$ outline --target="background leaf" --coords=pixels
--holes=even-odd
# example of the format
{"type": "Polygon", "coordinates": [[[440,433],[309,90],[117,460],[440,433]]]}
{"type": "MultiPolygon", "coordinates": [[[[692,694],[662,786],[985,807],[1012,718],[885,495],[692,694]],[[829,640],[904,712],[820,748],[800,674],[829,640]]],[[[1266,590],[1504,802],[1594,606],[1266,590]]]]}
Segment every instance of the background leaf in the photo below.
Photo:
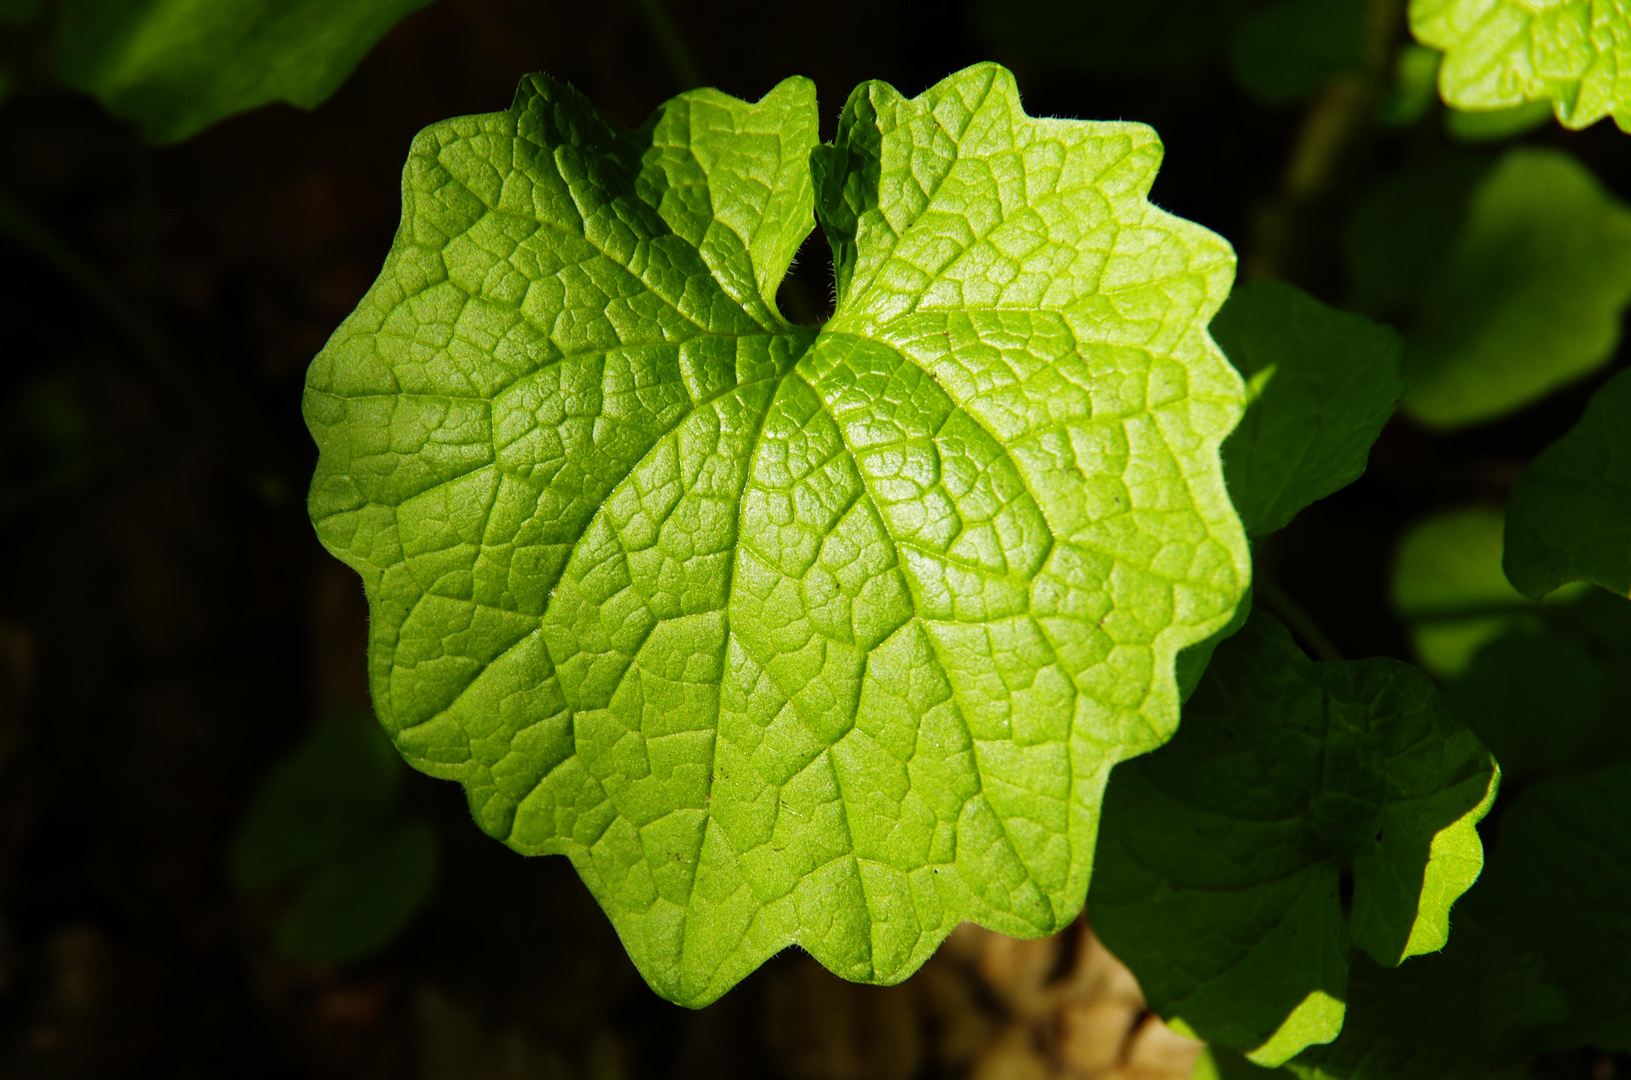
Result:
{"type": "Polygon", "coordinates": [[[211,0],[201,3],[190,0],[63,0],[57,19],[53,49],[59,75],[66,84],[93,95],[116,116],[135,121],[151,143],[177,142],[232,114],[279,100],[310,109],[331,95],[378,40],[404,16],[426,5],[430,0],[211,0]]]}
{"type": "Polygon", "coordinates": [[[1270,281],[1237,288],[1211,325],[1211,332],[1248,385],[1248,412],[1223,446],[1225,475],[1233,502],[1249,535],[1262,536],[1284,527],[1301,509],[1349,484],[1363,473],[1369,451],[1405,389],[1400,372],[1401,344],[1397,334],[1360,316],[1330,308],[1289,285],[1270,281]]]}
{"type": "Polygon", "coordinates": [[[1474,827],[1494,800],[1495,772],[1487,752],[1443,705],[1429,679],[1395,660],[1311,663],[1274,619],[1257,613],[1242,632],[1220,646],[1173,742],[1117,769],[1106,797],[1100,853],[1089,904],[1096,930],[1137,975],[1154,1009],[1209,1041],[1244,1053],[1262,1065],[1279,1065],[1310,1044],[1330,1041],[1342,1027],[1350,945],[1388,965],[1441,947],[1448,936],[1448,908],[1477,877],[1483,853],[1474,827]]]}
{"type": "Polygon", "coordinates": [[[424,903],[436,878],[437,838],[426,823],[411,822],[368,837],[344,852],[345,857],[328,864],[301,890],[277,936],[278,947],[289,956],[338,963],[356,959],[379,949],[402,931],[424,903]]]}
{"type": "Polygon", "coordinates": [[[1498,109],[1535,101],[1550,101],[1564,126],[1581,129],[1611,114],[1623,129],[1631,122],[1631,95],[1620,72],[1619,58],[1631,44],[1631,17],[1621,4],[1572,0],[1542,4],[1527,0],[1411,0],[1409,11],[1411,29],[1422,43],[1446,52],[1439,83],[1445,102],[1460,109],[1498,109]]]}
{"type": "Polygon", "coordinates": [[[1631,373],[1620,373],[1593,396],[1581,420],[1567,434],[1537,455],[1512,487],[1506,519],[1504,569],[1510,580],[1523,592],[1537,599],[1570,582],[1590,581],[1624,597],[1631,592],[1631,373]]]}
{"type": "Polygon", "coordinates": [[[1631,212],[1602,190],[1590,173],[1573,158],[1552,150],[1519,149],[1508,152],[1486,171],[1478,159],[1440,161],[1405,172],[1379,185],[1357,205],[1347,231],[1348,258],[1358,307],[1396,320],[1405,334],[1406,411],[1429,426],[1458,427],[1503,416],[1598,368],[1611,356],[1619,337],[1620,313],[1631,298],[1631,212]]]}
{"type": "MultiPolygon", "coordinates": [[[[1246,90],[1266,102],[1287,103],[1308,95],[1335,74],[1361,66],[1366,20],[1365,0],[1277,0],[1257,7],[1242,21],[1229,55],[1235,75],[1246,90]]],[[[1151,5],[1150,11],[1160,10],[1160,5],[1151,5]]]]}

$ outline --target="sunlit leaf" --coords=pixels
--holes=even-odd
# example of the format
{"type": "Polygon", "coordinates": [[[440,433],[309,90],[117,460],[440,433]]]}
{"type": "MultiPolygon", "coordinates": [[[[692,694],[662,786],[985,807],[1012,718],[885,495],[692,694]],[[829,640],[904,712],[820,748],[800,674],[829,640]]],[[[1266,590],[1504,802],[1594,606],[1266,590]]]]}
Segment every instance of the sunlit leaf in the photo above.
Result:
{"type": "Polygon", "coordinates": [[[863,84],[844,107],[835,143],[817,150],[813,86],[789,79],[756,104],[704,89],[674,98],[636,133],[615,129],[578,93],[540,76],[526,79],[510,111],[437,123],[417,137],[404,177],[404,221],[379,280],[309,369],[305,414],[322,452],[309,505],[322,542],[361,573],[370,599],[373,696],[382,721],[413,765],[465,783],[477,824],[523,853],[569,855],[649,982],[671,1000],[701,1006],[792,942],[847,979],[892,983],[911,973],[961,920],[1031,937],[1067,925],[1085,896],[1102,789],[1113,763],[1164,741],[1178,722],[1174,656],[1228,621],[1249,577],[1244,537],[1223,485],[1217,447],[1240,415],[1243,387],[1204,330],[1230,287],[1233,255],[1218,237],[1158,210],[1145,199],[1162,151],[1146,126],[1027,118],[1006,70],[981,64],[907,100],[882,83],[863,84]],[[787,324],[771,298],[812,222],[813,204],[835,253],[837,312],[819,332],[787,324]]]}

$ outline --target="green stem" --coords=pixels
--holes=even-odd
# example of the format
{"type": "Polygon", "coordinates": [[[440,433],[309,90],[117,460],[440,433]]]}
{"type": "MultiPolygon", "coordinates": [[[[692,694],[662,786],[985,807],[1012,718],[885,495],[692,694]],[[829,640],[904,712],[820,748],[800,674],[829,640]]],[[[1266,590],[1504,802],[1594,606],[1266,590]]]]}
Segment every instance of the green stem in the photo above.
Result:
{"type": "Polygon", "coordinates": [[[656,39],[673,74],[683,91],[704,85],[704,79],[697,61],[670,17],[661,0],[638,0],[639,6],[646,19],[649,28],[656,39]]]}
{"type": "Polygon", "coordinates": [[[1346,658],[1320,627],[1273,579],[1258,571],[1254,577],[1253,588],[1255,595],[1270,611],[1284,622],[1313,652],[1322,661],[1342,661],[1346,658]]]}
{"type": "Polygon", "coordinates": [[[0,236],[7,237],[48,266],[99,308],[112,325],[133,345],[159,381],[195,419],[206,423],[211,415],[205,395],[188,377],[164,339],[138,308],[129,301],[102,275],[45,226],[0,192],[0,236]]]}

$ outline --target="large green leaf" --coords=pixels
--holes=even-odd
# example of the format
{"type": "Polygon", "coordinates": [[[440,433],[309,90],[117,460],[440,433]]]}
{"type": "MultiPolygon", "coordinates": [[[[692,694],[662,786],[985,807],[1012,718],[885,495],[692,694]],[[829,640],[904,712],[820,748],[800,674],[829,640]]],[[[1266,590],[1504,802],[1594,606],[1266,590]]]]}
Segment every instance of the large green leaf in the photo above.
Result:
{"type": "Polygon", "coordinates": [[[1514,483],[1507,507],[1504,566],[1508,578],[1525,594],[1538,598],[1569,582],[1590,581],[1623,596],[1631,594],[1631,372],[1622,372],[1594,395],[1577,425],[1536,457],[1514,483]]]}
{"type": "Polygon", "coordinates": [[[1106,796],[1099,856],[1089,902],[1095,930],[1136,975],[1154,1010],[1211,1042],[1243,1052],[1259,1064],[1278,1065],[1311,1044],[1330,1041],[1342,1027],[1351,945],[1388,966],[1445,944],[1450,906],[1477,877],[1483,859],[1475,826],[1494,800],[1497,773],[1486,750],[1449,711],[1424,673],[1394,660],[1318,663],[1305,658],[1281,625],[1259,612],[1240,634],[1220,645],[1174,739],[1160,750],[1118,767],[1106,796]]]}
{"type": "Polygon", "coordinates": [[[427,5],[427,0],[64,0],[57,19],[53,50],[60,77],[69,85],[93,95],[116,116],[135,121],[150,142],[165,143],[181,140],[230,115],[278,100],[312,109],[332,94],[385,32],[407,14],[427,5]]]}
{"type": "Polygon", "coordinates": [[[1212,334],[1248,385],[1248,407],[1244,419],[1223,445],[1224,468],[1230,494],[1249,535],[1262,536],[1285,526],[1301,509],[1354,481],[1363,473],[1371,447],[1404,391],[1398,334],[1357,315],[1330,308],[1289,285],[1273,281],[1237,288],[1211,325],[1212,334]]]}
{"type": "Polygon", "coordinates": [[[1620,128],[1631,130],[1631,77],[1623,59],[1631,48],[1631,12],[1620,0],[1410,0],[1410,25],[1420,42],[1446,52],[1438,81],[1444,101],[1460,109],[1498,109],[1535,101],[1551,101],[1559,120],[1570,128],[1582,128],[1612,114],[1620,128]]]}
{"type": "Polygon", "coordinates": [[[1358,203],[1347,232],[1347,255],[1359,307],[1397,322],[1405,336],[1406,411],[1433,427],[1456,427],[1493,419],[1522,407],[1603,365],[1612,355],[1619,337],[1621,312],[1631,298],[1631,211],[1605,192],[1586,168],[1570,156],[1550,149],[1517,148],[1490,164],[1480,158],[1453,158],[1410,168],[1382,182],[1358,203]]]}
{"type": "Polygon", "coordinates": [[[682,1004],[704,1005],[790,942],[849,979],[889,983],[908,976],[960,920],[1030,937],[1068,924],[1085,895],[1103,787],[1115,762],[1161,743],[1177,726],[1174,655],[1227,622],[1249,577],[1244,537],[1225,495],[1217,448],[1242,411],[1243,386],[1204,331],[1231,284],[1233,255],[1220,239],[1147,203],[1161,145],[1143,125],[1029,119],[1006,70],[981,64],[909,100],[879,82],[860,86],[842,112],[835,144],[817,150],[813,86],[793,78],[753,105],[707,89],[674,98],[636,133],[615,129],[577,93],[542,76],[525,80],[510,111],[437,123],[417,137],[404,177],[404,220],[381,277],[310,368],[304,412],[322,451],[309,505],[323,543],[362,574],[370,600],[372,687],[380,718],[416,767],[465,782],[477,824],[521,852],[568,854],[654,988],[682,1004]],[[778,282],[810,227],[813,202],[835,254],[838,310],[819,332],[787,324],[772,303],[778,282]]]}

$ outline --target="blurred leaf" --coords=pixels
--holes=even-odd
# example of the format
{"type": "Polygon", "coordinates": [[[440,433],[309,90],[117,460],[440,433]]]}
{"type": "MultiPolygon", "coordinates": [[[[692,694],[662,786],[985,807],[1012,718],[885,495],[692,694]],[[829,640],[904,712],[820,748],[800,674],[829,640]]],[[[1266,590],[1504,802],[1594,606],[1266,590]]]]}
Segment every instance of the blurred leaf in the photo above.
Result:
{"type": "Polygon", "coordinates": [[[1506,520],[1505,573],[1522,592],[1538,598],[1569,582],[1590,581],[1624,597],[1631,592],[1631,371],[1621,372],[1594,394],[1578,424],[1534,458],[1511,489],[1506,520]]]}
{"type": "MultiPolygon", "coordinates": [[[[1446,680],[1462,673],[1483,644],[1522,626],[1541,633],[1543,607],[1520,594],[1509,583],[1501,565],[1503,516],[1493,508],[1477,506],[1442,512],[1420,522],[1405,534],[1399,545],[1392,580],[1392,600],[1395,610],[1409,624],[1420,663],[1429,671],[1446,680]]],[[[1561,601],[1580,595],[1580,588],[1554,598],[1561,601]]]]}
{"type": "Polygon", "coordinates": [[[1568,155],[1547,149],[1511,149],[1485,172],[1480,158],[1432,163],[1386,180],[1359,202],[1347,231],[1347,253],[1358,307],[1398,319],[1405,336],[1406,412],[1432,426],[1455,427],[1498,418],[1599,367],[1611,356],[1619,336],[1620,313],[1631,296],[1631,211],[1603,191],[1589,171],[1568,155]]]}
{"type": "Polygon", "coordinates": [[[1392,81],[1378,110],[1378,122],[1385,128],[1402,128],[1413,124],[1426,114],[1436,98],[1436,80],[1441,54],[1434,50],[1408,43],[1397,49],[1392,70],[1392,81]]]}
{"type": "Polygon", "coordinates": [[[229,850],[229,867],[238,887],[253,891],[300,873],[313,870],[359,844],[396,801],[404,768],[389,740],[371,718],[345,715],[323,722],[293,753],[274,767],[261,786],[229,850]]]}
{"type": "Polygon", "coordinates": [[[1409,12],[1412,31],[1421,42],[1446,53],[1438,82],[1446,103],[1462,110],[1505,108],[1529,102],[1551,103],[1563,125],[1579,129],[1612,114],[1622,129],[1631,124],[1631,85],[1623,78],[1624,58],[1631,49],[1631,14],[1623,3],[1586,0],[1411,0],[1409,12]]]}
{"type": "Polygon", "coordinates": [[[406,927],[428,896],[436,874],[437,840],[427,823],[411,822],[361,839],[323,869],[303,888],[277,936],[278,946],[285,954],[306,959],[339,962],[357,959],[385,945],[406,927]]]}
{"type": "Polygon", "coordinates": [[[384,33],[406,15],[426,5],[430,0],[79,0],[64,0],[57,18],[53,48],[60,78],[68,85],[95,96],[113,115],[136,122],[149,142],[177,142],[230,115],[278,100],[312,109],[333,93],[384,33]]]}
{"type": "Polygon", "coordinates": [[[1015,52],[1031,62],[1059,69],[1121,75],[1164,74],[1191,66],[1217,53],[1230,38],[1238,15],[1238,0],[1169,0],[1163,3],[1129,3],[1124,0],[976,0],[971,17],[978,33],[998,47],[1015,52]]]}
{"type": "Polygon", "coordinates": [[[1385,177],[1358,200],[1345,227],[1342,252],[1351,280],[1351,306],[1374,317],[1399,321],[1409,315],[1466,220],[1472,193],[1496,161],[1491,157],[1467,154],[1436,158],[1385,177]]]}
{"type": "Polygon", "coordinates": [[[1444,112],[1444,128],[1452,138],[1465,143],[1493,142],[1519,136],[1547,123],[1552,117],[1552,108],[1547,102],[1534,102],[1505,109],[1486,111],[1468,111],[1449,109],[1444,112]]]}
{"type": "Polygon", "coordinates": [[[1261,1065],[1278,1065],[1308,1045],[1332,1039],[1342,1027],[1349,950],[1356,946],[1387,966],[1445,944],[1450,906],[1478,876],[1483,854],[1475,826],[1494,800],[1496,773],[1488,753],[1446,707],[1424,673],[1391,659],[1319,664],[1305,657],[1279,622],[1256,613],[1242,632],[1220,646],[1171,743],[1116,767],[1108,789],[1089,905],[1095,931],[1137,977],[1153,1009],[1210,1042],[1241,1051],[1261,1065]],[[1342,881],[1352,876],[1352,903],[1342,897],[1342,881]]]}
{"type": "Polygon", "coordinates": [[[1480,506],[1440,513],[1417,524],[1403,537],[1396,557],[1392,582],[1393,607],[1411,627],[1418,658],[1423,667],[1441,677],[1452,677],[1463,672],[1480,646],[1506,632],[1529,604],[1508,582],[1500,566],[1502,518],[1497,510],[1480,506]]]}
{"type": "Polygon", "coordinates": [[[1262,536],[1284,527],[1301,509],[1351,483],[1363,473],[1371,447],[1403,394],[1400,339],[1394,331],[1355,314],[1328,307],[1289,285],[1270,281],[1237,288],[1211,324],[1210,332],[1248,384],[1247,414],[1223,445],[1224,472],[1231,498],[1250,536],[1262,536]]]}
{"type": "MultiPolygon", "coordinates": [[[[1242,23],[1231,50],[1231,61],[1236,77],[1249,92],[1268,103],[1286,103],[1300,99],[1323,85],[1332,75],[1360,66],[1366,18],[1365,0],[1277,0],[1253,11],[1242,23]]],[[[1163,10],[1163,4],[1139,5],[1153,11],[1163,10]]]]}

